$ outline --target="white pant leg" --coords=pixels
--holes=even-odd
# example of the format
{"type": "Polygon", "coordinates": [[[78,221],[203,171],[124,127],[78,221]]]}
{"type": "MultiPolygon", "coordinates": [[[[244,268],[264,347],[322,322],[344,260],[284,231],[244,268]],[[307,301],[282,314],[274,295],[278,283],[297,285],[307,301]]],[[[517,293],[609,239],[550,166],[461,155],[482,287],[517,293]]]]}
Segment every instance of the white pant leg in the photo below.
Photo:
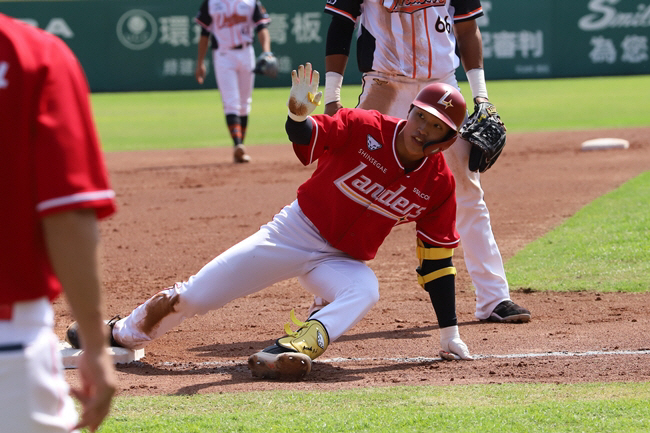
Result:
{"type": "Polygon", "coordinates": [[[240,84],[239,86],[237,69],[238,63],[237,50],[218,49],[212,51],[216,82],[219,90],[225,115],[232,114],[239,115],[241,111],[240,84]]]}
{"type": "Polygon", "coordinates": [[[53,323],[53,314],[49,301],[45,298],[36,301],[22,302],[14,305],[14,317],[10,320],[0,320],[0,398],[0,431],[16,433],[67,433],[76,425],[78,418],[73,400],[69,394],[69,386],[65,381],[57,338],[52,329],[53,323]],[[11,348],[17,344],[24,348],[11,348]]]}
{"type": "Polygon", "coordinates": [[[255,76],[256,75],[252,72],[255,66],[254,50],[253,45],[237,50],[213,50],[213,62],[215,69],[215,76],[221,96],[223,108],[226,115],[233,114],[240,116],[246,116],[251,112],[252,98],[255,76]]]}
{"type": "Polygon", "coordinates": [[[238,114],[241,116],[246,116],[250,114],[252,103],[252,95],[255,79],[255,74],[252,72],[255,67],[255,58],[254,49],[252,45],[242,49],[238,56],[238,68],[237,73],[238,77],[240,101],[240,110],[238,114]]]}
{"type": "Polygon", "coordinates": [[[323,324],[327,330],[330,342],[334,341],[360,321],[379,300],[379,283],[373,271],[363,262],[350,258],[334,257],[324,261],[307,274],[299,277],[299,281],[304,288],[316,296],[330,303],[318,311],[310,319],[316,319],[323,324]]]}
{"type": "MultiPolygon", "coordinates": [[[[496,306],[504,300],[509,299],[509,289],[501,256],[491,226],[489,212],[484,199],[484,193],[481,186],[479,173],[470,171],[468,167],[470,143],[460,138],[443,153],[456,181],[457,215],[456,225],[461,239],[466,266],[476,290],[476,317],[481,320],[487,319],[496,306]]],[[[371,72],[364,75],[364,84],[359,107],[379,109],[380,112],[397,117],[406,118],[411,103],[417,93],[430,82],[414,81],[404,77],[392,77],[385,74],[371,72]]],[[[452,74],[441,81],[459,88],[455,76],[452,74]]]]}
{"type": "Polygon", "coordinates": [[[422,86],[427,84],[410,80],[402,79],[377,72],[370,72],[363,75],[362,93],[359,97],[359,101],[357,108],[376,110],[383,114],[395,117],[406,119],[412,102],[422,86]]]}
{"type": "Polygon", "coordinates": [[[152,340],[164,334],[187,318],[219,308],[233,300],[261,290],[279,281],[305,274],[315,267],[322,259],[323,255],[344,256],[341,252],[329,246],[302,213],[296,202],[285,208],[256,233],[221,254],[203,267],[198,273],[187,280],[157,294],[138,307],[127,317],[117,322],[113,331],[114,338],[122,345],[135,349],[144,347],[152,340]]]}
{"type": "Polygon", "coordinates": [[[509,289],[502,258],[492,231],[489,212],[484,199],[484,193],[481,187],[479,173],[469,171],[468,162],[471,144],[465,140],[459,138],[450,148],[444,151],[444,155],[456,181],[457,215],[457,229],[461,239],[466,267],[476,289],[476,309],[475,316],[481,320],[487,319],[498,304],[504,300],[509,299],[509,289]]]}

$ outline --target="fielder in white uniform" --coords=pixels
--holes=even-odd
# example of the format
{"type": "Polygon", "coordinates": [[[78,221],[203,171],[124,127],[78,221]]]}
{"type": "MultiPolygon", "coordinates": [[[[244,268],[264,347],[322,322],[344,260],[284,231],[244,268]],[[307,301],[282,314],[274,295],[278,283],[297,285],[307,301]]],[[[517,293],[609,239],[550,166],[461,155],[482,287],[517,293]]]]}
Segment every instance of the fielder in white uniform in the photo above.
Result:
{"type": "Polygon", "coordinates": [[[212,52],[216,81],[220,92],[227,125],[234,145],[234,163],[246,163],[251,160],[243,144],[245,137],[252,100],[255,75],[253,71],[255,67],[255,55],[253,45],[253,31],[256,35],[264,53],[271,54],[271,40],[267,26],[270,22],[269,15],[259,0],[204,0],[194,20],[203,28],[198,47],[198,56],[195,74],[198,82],[203,84],[206,73],[204,61],[212,35],[212,52]]]}
{"type": "MultiPolygon", "coordinates": [[[[479,0],[424,0],[416,2],[405,2],[397,0],[327,0],[325,11],[333,16],[328,32],[326,50],[326,64],[325,113],[332,115],[341,108],[340,92],[354,28],[358,26],[357,53],[358,66],[363,74],[363,87],[357,108],[376,109],[382,113],[402,118],[406,116],[412,99],[426,85],[433,82],[443,82],[458,88],[455,72],[461,61],[466,72],[475,103],[488,99],[483,69],[482,44],[481,34],[475,20],[484,14],[479,0]],[[459,49],[460,59],[455,53],[459,49]]],[[[476,317],[481,320],[500,322],[529,322],[531,315],[528,310],[511,301],[502,259],[493,234],[479,174],[469,170],[468,163],[471,144],[459,137],[456,144],[443,153],[456,179],[457,211],[457,226],[463,248],[465,262],[476,291],[476,317]]],[[[316,297],[312,312],[324,303],[316,297]]]]}
{"type": "Polygon", "coordinates": [[[308,292],[330,302],[303,323],[291,316],[299,328],[296,332],[285,326],[287,335],[249,358],[249,366],[254,376],[270,378],[300,378],[311,370],[311,361],[322,354],[330,344],[361,320],[379,299],[379,284],[374,272],[363,262],[372,258],[395,225],[414,222],[417,235],[417,256],[421,263],[414,275],[430,296],[440,329],[441,356],[448,359],[471,359],[468,348],[460,338],[455,307],[455,268],[452,263],[453,250],[459,239],[455,226],[456,209],[454,180],[441,152],[453,144],[466,113],[465,103],[459,91],[450,85],[436,83],[424,88],[414,100],[407,120],[383,115],[376,111],[343,108],[334,116],[323,115],[309,116],[323,96],[318,90],[318,74],[309,63],[293,72],[286,129],[297,157],[305,166],[318,160],[318,166],[312,176],[298,188],[296,201],[287,206],[257,232],[217,256],[192,277],[158,293],[131,312],[129,316],[110,325],[115,344],[135,349],[143,347],[190,317],[216,309],[237,298],[257,292],[277,282],[295,277],[308,292]]]}

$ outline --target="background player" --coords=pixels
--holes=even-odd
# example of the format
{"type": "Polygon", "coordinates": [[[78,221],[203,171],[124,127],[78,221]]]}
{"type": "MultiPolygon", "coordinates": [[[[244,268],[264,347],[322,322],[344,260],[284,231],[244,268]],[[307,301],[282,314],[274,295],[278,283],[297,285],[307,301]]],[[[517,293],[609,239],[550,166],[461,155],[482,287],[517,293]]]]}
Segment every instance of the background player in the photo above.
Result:
{"type": "MultiPolygon", "coordinates": [[[[340,108],[340,92],[355,24],[359,25],[359,36],[357,40],[357,64],[363,75],[363,85],[357,108],[374,109],[391,116],[406,117],[411,101],[420,90],[429,83],[438,82],[446,83],[458,88],[455,72],[460,60],[466,72],[476,108],[479,103],[489,103],[483,68],[482,41],[476,18],[483,15],[480,0],[459,0],[411,2],[407,4],[380,0],[328,0],[324,11],[332,15],[326,43],[326,58],[325,113],[332,115],[340,108]],[[461,58],[456,55],[456,46],[461,58]]],[[[483,195],[479,173],[470,171],[468,164],[471,146],[466,140],[459,138],[454,146],[445,151],[446,160],[456,179],[456,192],[458,204],[457,225],[463,248],[466,266],[476,290],[476,318],[499,322],[528,322],[531,316],[529,311],[510,300],[509,290],[502,259],[492,231],[489,214],[483,195]]],[[[316,297],[311,311],[320,307],[324,302],[316,297]]]]}
{"type": "Polygon", "coordinates": [[[0,194],[5,208],[0,214],[0,403],[0,430],[8,432],[66,432],[86,426],[94,432],[108,413],[115,386],[113,366],[106,350],[108,334],[104,324],[97,261],[98,234],[97,219],[114,213],[114,192],[110,189],[90,111],[86,79],[77,60],[64,42],[52,35],[0,13],[0,116],[3,126],[0,130],[0,194]],[[63,375],[57,339],[53,331],[54,314],[50,302],[61,293],[62,285],[74,316],[78,322],[84,350],[78,361],[82,388],[72,392],[82,402],[83,412],[79,421],[63,375]]]}
{"type": "Polygon", "coordinates": [[[204,0],[194,20],[203,28],[198,46],[198,55],[195,75],[198,83],[203,84],[206,73],[204,61],[210,42],[210,33],[217,39],[212,39],[212,54],[216,80],[221,97],[227,125],[234,144],[234,163],[246,163],[251,160],[243,144],[251,108],[255,74],[253,72],[256,64],[253,43],[253,31],[255,32],[263,51],[260,57],[272,56],[270,35],[267,27],[270,22],[269,16],[259,0],[204,0]]]}
{"type": "Polygon", "coordinates": [[[297,378],[309,372],[312,360],[323,353],[329,344],[355,325],[379,299],[378,279],[364,261],[372,259],[393,227],[401,223],[416,222],[418,254],[421,260],[418,279],[430,295],[439,324],[442,356],[471,360],[468,349],[459,336],[455,305],[455,269],[452,263],[453,249],[459,240],[454,226],[455,212],[454,180],[440,152],[452,144],[466,112],[464,101],[458,91],[450,85],[436,84],[423,90],[415,101],[407,121],[382,115],[375,111],[343,109],[334,117],[326,115],[307,117],[319,103],[318,74],[309,63],[293,71],[286,128],[299,160],[306,165],[318,160],[319,164],[312,177],[299,187],[296,200],[286,207],[256,233],[219,255],[186,281],[158,293],[113,325],[112,335],[116,343],[132,349],[142,348],[189,317],[216,309],[235,299],[254,293],[282,280],[297,277],[307,291],[331,303],[316,313],[294,333],[290,331],[274,345],[250,357],[249,366],[255,376],[274,378],[297,378]]]}

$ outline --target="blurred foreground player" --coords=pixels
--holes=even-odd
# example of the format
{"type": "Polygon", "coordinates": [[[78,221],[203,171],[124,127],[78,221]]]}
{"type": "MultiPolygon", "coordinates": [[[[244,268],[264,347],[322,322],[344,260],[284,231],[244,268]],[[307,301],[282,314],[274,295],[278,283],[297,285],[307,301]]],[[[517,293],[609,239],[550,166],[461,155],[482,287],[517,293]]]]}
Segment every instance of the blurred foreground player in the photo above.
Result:
{"type": "Polygon", "coordinates": [[[0,401],[0,430],[8,432],[67,432],[84,426],[94,432],[107,415],[115,388],[114,368],[107,352],[107,330],[104,324],[97,262],[98,232],[97,220],[115,212],[114,193],[110,188],[90,110],[86,78],[75,56],[59,38],[0,13],[0,150],[0,193],[4,208],[0,216],[0,401]],[[63,373],[57,338],[53,331],[54,316],[51,303],[63,290],[78,324],[84,350],[78,362],[82,388],[71,392],[82,403],[82,413],[79,419],[63,373]]]}

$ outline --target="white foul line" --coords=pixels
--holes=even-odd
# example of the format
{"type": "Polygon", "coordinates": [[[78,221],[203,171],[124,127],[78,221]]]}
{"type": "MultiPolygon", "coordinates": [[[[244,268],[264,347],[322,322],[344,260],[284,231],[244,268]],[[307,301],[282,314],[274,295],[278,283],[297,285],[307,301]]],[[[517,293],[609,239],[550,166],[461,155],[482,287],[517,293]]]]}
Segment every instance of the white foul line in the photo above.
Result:
{"type": "MultiPolygon", "coordinates": [[[[471,355],[475,359],[488,359],[493,358],[502,359],[525,358],[550,357],[580,357],[589,356],[612,355],[645,355],[650,354],[650,349],[643,349],[641,350],[599,351],[573,352],[564,351],[556,352],[530,353],[518,354],[492,355],[471,355]]],[[[415,358],[334,358],[319,360],[319,362],[332,363],[336,363],[350,361],[388,361],[400,363],[427,362],[431,362],[442,361],[442,358],[413,357],[415,358]]]]}
{"type": "MultiPolygon", "coordinates": [[[[650,355],[650,349],[642,349],[638,350],[591,351],[581,352],[570,352],[566,351],[497,355],[472,355],[474,359],[488,359],[492,358],[499,359],[532,358],[547,357],[580,357],[610,355],[650,355]]],[[[385,361],[399,363],[440,362],[442,358],[417,357],[407,358],[402,357],[394,358],[335,358],[319,359],[315,362],[329,363],[362,362],[383,362],[385,361]]],[[[188,368],[205,367],[233,366],[241,364],[241,361],[233,360],[228,361],[218,361],[195,363],[162,362],[158,365],[179,370],[183,370],[188,368]]]]}

